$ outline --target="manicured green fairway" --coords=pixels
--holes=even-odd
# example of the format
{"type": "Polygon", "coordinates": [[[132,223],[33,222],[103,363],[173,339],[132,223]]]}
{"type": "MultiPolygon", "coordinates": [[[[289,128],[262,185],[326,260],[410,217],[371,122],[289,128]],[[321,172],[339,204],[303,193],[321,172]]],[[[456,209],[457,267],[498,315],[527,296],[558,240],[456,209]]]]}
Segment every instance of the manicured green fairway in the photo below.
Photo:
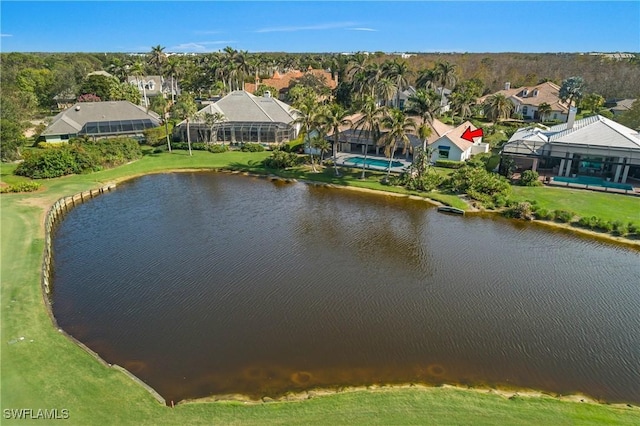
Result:
{"type": "MultiPolygon", "coordinates": [[[[128,424],[423,424],[640,424],[640,408],[560,401],[550,397],[519,397],[511,399],[494,394],[446,388],[414,388],[348,392],[302,401],[247,405],[240,403],[190,403],[171,408],[160,405],[145,390],[119,371],[105,367],[56,331],[46,313],[40,287],[40,271],[43,247],[42,222],[46,208],[59,198],[132,175],[182,168],[214,168],[227,166],[250,168],[267,155],[235,152],[223,154],[196,152],[191,158],[182,151],[171,154],[152,155],[120,168],[86,175],[66,177],[43,181],[43,189],[35,193],[21,194],[4,194],[0,196],[1,251],[0,256],[0,308],[1,330],[0,351],[2,424],[26,424],[21,420],[7,420],[7,410],[68,409],[69,417],[65,424],[83,425],[128,424]]],[[[3,166],[3,174],[12,168],[3,166]]]]}

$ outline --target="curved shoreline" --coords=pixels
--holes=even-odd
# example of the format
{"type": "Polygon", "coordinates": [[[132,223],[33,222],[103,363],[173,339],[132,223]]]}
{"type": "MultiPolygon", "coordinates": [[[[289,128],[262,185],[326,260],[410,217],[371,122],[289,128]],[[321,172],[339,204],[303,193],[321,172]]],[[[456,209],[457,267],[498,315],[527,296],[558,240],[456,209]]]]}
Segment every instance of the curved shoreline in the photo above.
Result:
{"type": "MultiPolygon", "coordinates": [[[[313,388],[299,392],[291,392],[275,397],[264,396],[258,400],[239,394],[212,395],[200,398],[179,401],[177,405],[223,401],[234,401],[246,404],[257,404],[279,402],[301,401],[321,396],[332,395],[347,392],[367,392],[400,389],[419,389],[430,390],[440,388],[447,388],[499,395],[511,399],[515,397],[538,398],[549,398],[564,401],[577,402],[640,409],[640,405],[634,405],[630,403],[612,403],[605,401],[599,401],[581,393],[561,395],[545,391],[514,387],[466,386],[455,384],[432,385],[421,383],[405,383],[362,386],[352,386],[333,388],[313,388]]],[[[435,206],[444,205],[436,200],[409,194],[405,194],[352,186],[280,177],[276,175],[252,173],[221,168],[181,168],[161,170],[134,174],[109,181],[98,189],[107,187],[112,188],[121,183],[147,175],[173,173],[204,172],[220,172],[267,179],[289,183],[301,183],[335,189],[346,189],[379,195],[387,195],[427,202],[435,206]]],[[[47,311],[54,326],[62,334],[93,357],[102,365],[119,370],[145,389],[161,404],[167,404],[166,400],[154,389],[131,372],[120,366],[109,364],[102,357],[62,329],[58,328],[57,321],[52,311],[50,302],[44,286],[42,286],[47,311]]],[[[567,224],[547,223],[543,221],[532,221],[536,224],[573,231],[582,231],[592,237],[601,237],[601,234],[593,231],[577,229],[567,224]]],[[[601,239],[628,245],[633,248],[640,248],[640,243],[628,243],[612,235],[601,239]]],[[[45,211],[45,215],[49,214],[58,201],[76,196],[62,196],[45,211]]],[[[476,211],[480,214],[496,215],[500,212],[476,211]]],[[[97,189],[89,189],[90,193],[97,189]]]]}

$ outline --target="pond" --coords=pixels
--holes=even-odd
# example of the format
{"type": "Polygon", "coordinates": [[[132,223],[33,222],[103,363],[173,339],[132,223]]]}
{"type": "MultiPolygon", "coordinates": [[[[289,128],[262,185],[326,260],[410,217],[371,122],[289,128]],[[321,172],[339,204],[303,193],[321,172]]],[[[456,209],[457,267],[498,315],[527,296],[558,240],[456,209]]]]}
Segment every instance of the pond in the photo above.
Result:
{"type": "Polygon", "coordinates": [[[609,402],[640,402],[640,256],[637,251],[498,217],[465,217],[446,215],[422,201],[294,183],[288,184],[243,176],[209,173],[175,173],[140,177],[73,209],[57,227],[54,237],[53,311],[60,326],[110,363],[124,366],[170,401],[226,394],[242,394],[255,399],[311,389],[390,383],[414,383],[533,388],[556,394],[581,393],[609,402]]]}

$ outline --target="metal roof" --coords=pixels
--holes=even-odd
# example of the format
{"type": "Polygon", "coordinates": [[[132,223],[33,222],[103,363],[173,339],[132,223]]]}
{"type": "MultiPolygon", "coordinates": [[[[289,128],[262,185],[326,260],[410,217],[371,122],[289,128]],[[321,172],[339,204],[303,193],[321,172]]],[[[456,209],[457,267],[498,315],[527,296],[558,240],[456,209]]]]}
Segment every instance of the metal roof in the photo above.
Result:
{"type": "Polygon", "coordinates": [[[213,114],[218,113],[222,114],[227,122],[278,122],[288,124],[295,120],[295,110],[290,106],[272,97],[258,97],[247,92],[238,90],[240,91],[233,91],[216,102],[205,107],[198,112],[195,122],[202,122],[205,113],[213,114]]]}

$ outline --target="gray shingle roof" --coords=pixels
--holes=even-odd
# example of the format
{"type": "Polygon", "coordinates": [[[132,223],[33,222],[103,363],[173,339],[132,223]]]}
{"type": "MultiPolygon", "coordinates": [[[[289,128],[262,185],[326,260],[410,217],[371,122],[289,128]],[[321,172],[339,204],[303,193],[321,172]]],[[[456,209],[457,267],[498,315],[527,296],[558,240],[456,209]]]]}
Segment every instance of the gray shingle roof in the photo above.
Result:
{"type": "Polygon", "coordinates": [[[77,103],[72,107],[61,112],[54,117],[51,124],[46,128],[42,135],[46,136],[51,135],[56,135],[77,134],[87,122],[99,122],[125,120],[149,119],[158,125],[161,123],[157,115],[153,112],[147,113],[144,108],[135,105],[127,101],[107,101],[105,102],[91,102],[77,103]]]}
{"type": "Polygon", "coordinates": [[[290,106],[272,97],[261,97],[255,96],[245,91],[233,91],[218,101],[205,107],[198,112],[198,116],[202,116],[206,113],[213,114],[217,112],[225,116],[226,121],[231,122],[278,122],[288,124],[295,120],[295,110],[290,106]]]}

